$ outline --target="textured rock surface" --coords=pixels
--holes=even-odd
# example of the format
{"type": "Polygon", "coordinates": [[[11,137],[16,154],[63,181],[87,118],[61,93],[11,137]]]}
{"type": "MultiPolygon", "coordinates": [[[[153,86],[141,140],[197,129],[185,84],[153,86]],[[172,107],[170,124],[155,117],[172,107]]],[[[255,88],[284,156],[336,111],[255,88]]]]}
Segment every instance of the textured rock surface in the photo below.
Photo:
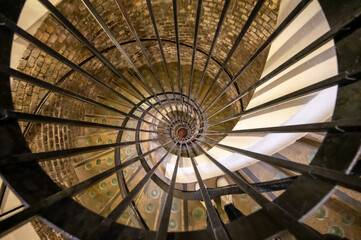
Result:
{"type": "MultiPolygon", "coordinates": [[[[64,0],[56,7],[101,51],[111,48],[103,53],[137,88],[142,88],[133,76],[133,71],[94,19],[80,0],[64,0]]],[[[233,76],[275,29],[279,0],[267,0],[240,44],[237,48],[226,67],[233,76]]],[[[84,146],[77,137],[95,134],[101,134],[103,130],[86,129],[60,125],[35,124],[26,138],[32,151],[37,152],[57,150],[84,146]]],[[[139,47],[134,40],[119,9],[113,0],[94,0],[92,3],[114,34],[145,78],[156,91],[161,92],[148,68],[139,47]]],[[[79,41],[49,14],[34,36],[73,62],[79,64],[93,55],[79,41]]],[[[140,38],[147,41],[143,41],[146,51],[163,83],[166,91],[170,91],[171,87],[166,76],[148,9],[145,1],[125,1],[127,11],[140,38]]],[[[231,1],[226,18],[212,56],[222,64],[242,28],[256,1],[250,0],[231,1]]],[[[37,48],[30,44],[19,63],[18,70],[53,84],[62,79],[71,69],[37,48]]],[[[172,5],[172,1],[152,0],[153,9],[161,38],[168,41],[163,41],[164,50],[174,87],[178,92],[177,56],[172,5]]],[[[184,83],[183,91],[187,91],[189,82],[197,3],[193,0],[182,0],[178,2],[178,21],[180,42],[188,46],[181,46],[181,60],[184,83]]],[[[110,111],[102,110],[61,95],[52,93],[38,114],[86,121],[85,114],[110,115],[110,111]]],[[[224,0],[204,0],[198,38],[198,49],[205,52],[209,51],[223,6],[224,0]]],[[[23,112],[34,113],[43,97],[47,94],[47,90],[20,81],[12,80],[12,90],[15,109],[23,112]]],[[[55,182],[64,188],[80,182],[74,170],[73,164],[79,162],[83,157],[59,159],[40,164],[55,182]]],[[[73,73],[59,86],[109,105],[101,96],[116,100],[121,100],[78,73],[73,73]]],[[[128,96],[125,90],[132,91],[97,59],[93,58],[82,66],[86,70],[114,88],[128,96]]],[[[259,79],[266,59],[267,50],[241,76],[237,81],[240,92],[259,79]]],[[[199,84],[199,79],[207,56],[197,50],[195,62],[196,72],[192,89],[193,96],[199,84]]],[[[37,220],[33,224],[42,239],[55,239],[61,236],[37,220]]],[[[212,59],[207,70],[206,87],[217,73],[220,66],[212,59]]],[[[210,96],[214,96],[230,79],[224,71],[218,80],[217,86],[210,96]]],[[[237,91],[232,87],[223,100],[235,95],[237,91]]],[[[249,101],[251,95],[244,99],[244,107],[249,101]]],[[[20,123],[21,128],[25,129],[27,123],[20,123]]],[[[240,111],[240,104],[236,104],[235,109],[240,111]]]]}

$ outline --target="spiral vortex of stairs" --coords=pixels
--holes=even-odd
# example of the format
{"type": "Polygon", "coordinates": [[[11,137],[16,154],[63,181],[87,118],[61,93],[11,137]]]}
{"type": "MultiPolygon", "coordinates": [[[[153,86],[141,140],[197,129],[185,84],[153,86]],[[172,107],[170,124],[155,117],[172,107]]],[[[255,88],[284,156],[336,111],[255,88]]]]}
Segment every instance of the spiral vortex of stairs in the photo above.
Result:
{"type": "Polygon", "coordinates": [[[361,112],[360,58],[361,54],[361,3],[357,1],[314,0],[52,0],[0,0],[0,39],[1,43],[0,76],[0,166],[1,179],[0,200],[0,239],[275,239],[361,239],[361,182],[360,178],[361,112]],[[232,194],[234,206],[245,215],[230,222],[219,197],[232,194]],[[230,186],[217,186],[216,180],[224,176],[230,186]]]}

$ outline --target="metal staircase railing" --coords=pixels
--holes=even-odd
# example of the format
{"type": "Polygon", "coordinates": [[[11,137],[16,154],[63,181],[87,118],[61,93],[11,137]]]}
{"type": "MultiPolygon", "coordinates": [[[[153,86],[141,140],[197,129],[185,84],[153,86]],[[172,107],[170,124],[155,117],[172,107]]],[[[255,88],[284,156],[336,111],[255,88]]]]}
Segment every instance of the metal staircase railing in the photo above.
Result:
{"type": "Polygon", "coordinates": [[[331,25],[331,29],[302,50],[221,107],[215,108],[215,104],[236,82],[238,78],[311,1],[302,0],[254,54],[226,84],[217,96],[209,96],[216,86],[217,81],[265,1],[258,1],[232,47],[210,86],[206,88],[205,95],[199,99],[205,74],[226,15],[230,0],[225,1],[221,16],[217,27],[196,94],[191,96],[199,24],[203,0],[198,1],[189,85],[183,80],[179,33],[177,14],[177,1],[173,0],[173,7],[178,65],[178,92],[170,76],[162,44],[163,40],[158,32],[151,1],[146,1],[154,29],[160,51],[171,91],[167,91],[161,81],[146,50],[131,21],[121,0],[116,1],[136,42],[139,46],[149,68],[161,91],[157,92],[152,88],[89,0],[82,0],[117,49],[131,66],[145,91],[141,91],[118,69],[63,15],[47,0],[39,0],[64,27],[70,31],[97,58],[132,89],[133,97],[140,101],[134,102],[127,96],[82,68],[82,64],[77,65],[16,25],[24,0],[0,1],[0,35],[2,52],[0,56],[0,142],[0,171],[8,186],[12,188],[24,202],[25,209],[5,219],[0,222],[0,237],[4,236],[39,215],[66,233],[79,239],[132,239],[136,238],[157,239],[211,238],[220,239],[265,239],[285,229],[299,239],[325,239],[329,238],[303,223],[301,219],[327,198],[336,185],[361,192],[361,182],[359,176],[348,174],[359,157],[361,133],[361,107],[360,63],[356,61],[361,54],[361,49],[359,45],[361,8],[335,1],[319,1],[328,19],[336,18],[339,22],[331,25]],[[332,39],[336,46],[340,68],[340,74],[268,102],[214,122],[209,120],[214,117],[278,74],[299,61],[332,39]],[[123,100],[125,104],[130,104],[131,111],[126,112],[68,90],[56,84],[49,83],[9,67],[11,48],[14,33],[72,69],[70,73],[77,72],[88,78],[100,87],[123,100]],[[242,116],[332,86],[338,86],[338,97],[332,122],[260,128],[230,131],[215,130],[214,126],[233,120],[237,120],[242,116]],[[123,117],[121,126],[39,115],[39,109],[33,114],[13,110],[9,77],[27,82],[45,89],[106,110],[123,117]],[[214,136],[236,136],[242,133],[254,133],[258,132],[271,133],[308,132],[328,132],[310,166],[222,144],[214,136]],[[24,137],[30,130],[32,123],[41,123],[118,130],[117,142],[91,146],[36,153],[30,152],[24,137]],[[47,175],[37,163],[114,148],[115,165],[107,170],[66,189],[60,189],[47,175]],[[223,165],[206,151],[214,146],[303,174],[297,177],[252,184],[223,165]],[[77,194],[116,172],[124,199],[105,217],[94,213],[71,198],[77,194]],[[210,229],[195,231],[169,232],[168,227],[173,196],[185,200],[203,200],[206,206],[210,229]],[[263,208],[259,211],[224,225],[211,202],[217,196],[245,192],[263,208]],[[133,200],[150,179],[168,194],[160,212],[160,224],[157,231],[149,230],[133,200]],[[207,189],[199,172],[195,157],[202,154],[235,182],[234,186],[207,189]],[[180,161],[187,156],[190,160],[200,187],[200,191],[184,191],[176,188],[176,178],[180,161]],[[139,161],[146,173],[131,191],[127,188],[121,169],[139,161]],[[171,155],[176,156],[175,167],[169,183],[157,175],[157,168],[171,155]],[[116,223],[118,219],[130,205],[144,229],[116,223]],[[124,162],[120,158],[120,147],[136,145],[137,155],[124,162]],[[283,189],[287,190],[273,202],[269,200],[261,193],[283,189]],[[147,161],[146,157],[165,149],[165,154],[151,167],[147,161]],[[354,52],[346,57],[342,54],[345,49],[345,43],[358,46],[354,52]],[[136,133],[134,141],[121,142],[123,135],[128,131],[136,133]],[[18,121],[26,121],[30,123],[23,134],[18,125],[18,121]],[[338,4],[342,18],[331,14],[338,4]],[[137,121],[136,128],[126,127],[129,120],[137,121]],[[154,142],[153,148],[144,150],[154,142]],[[211,108],[213,114],[207,114],[211,108]],[[207,97],[210,104],[205,104],[207,97]]]}

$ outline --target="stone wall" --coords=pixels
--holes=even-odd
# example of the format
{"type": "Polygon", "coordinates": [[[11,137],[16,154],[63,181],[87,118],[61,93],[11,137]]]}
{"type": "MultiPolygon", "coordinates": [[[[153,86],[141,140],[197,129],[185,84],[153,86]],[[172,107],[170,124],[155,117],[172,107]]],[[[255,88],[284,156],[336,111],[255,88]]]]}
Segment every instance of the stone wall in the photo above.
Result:
{"type": "MultiPolygon", "coordinates": [[[[80,0],[64,0],[56,7],[101,51],[111,48],[103,53],[135,86],[147,95],[144,90],[131,74],[132,70],[129,65],[116,49],[113,44],[80,0]]],[[[233,76],[252,54],[267,38],[275,28],[279,0],[267,0],[247,33],[230,60],[226,67],[233,76]]],[[[50,151],[84,146],[77,140],[77,136],[84,136],[105,131],[98,129],[80,128],[60,125],[42,124],[34,124],[26,139],[33,152],[50,151]]],[[[91,52],[87,49],[69,32],[49,14],[34,36],[74,63],[79,64],[92,56],[91,52]]],[[[31,44],[26,49],[17,70],[56,85],[71,69],[31,44]]],[[[212,56],[222,64],[242,28],[256,1],[250,0],[234,1],[230,4],[226,18],[212,56]]],[[[172,42],[163,41],[163,47],[175,89],[178,91],[177,60],[172,2],[168,0],[152,0],[153,9],[161,38],[172,42]]],[[[85,114],[109,115],[111,112],[61,95],[52,93],[38,114],[86,121],[85,114]]],[[[204,0],[198,38],[198,49],[208,52],[210,48],[224,2],[220,0],[204,0]]],[[[120,43],[134,40],[115,2],[111,0],[94,0],[92,3],[110,28],[120,43]]],[[[48,91],[21,81],[12,80],[12,88],[15,110],[30,113],[34,112],[48,91]]],[[[79,182],[73,168],[73,163],[82,160],[81,156],[44,162],[40,165],[58,185],[64,188],[71,186],[79,182]]],[[[105,96],[120,102],[120,98],[110,93],[79,73],[72,73],[59,86],[104,103],[98,96],[105,96]]],[[[125,1],[127,11],[140,38],[145,39],[156,39],[145,0],[139,1],[125,1]]],[[[193,0],[182,0],[178,2],[178,18],[180,42],[193,46],[197,1],[193,0]]],[[[132,92],[131,88],[127,86],[97,59],[93,58],[84,64],[83,68],[132,100],[137,100],[124,90],[132,92]]],[[[161,92],[149,70],[138,45],[133,42],[122,46],[156,92],[161,92]]],[[[157,41],[143,41],[147,53],[167,91],[171,90],[163,65],[157,41]]],[[[260,78],[268,51],[264,52],[238,80],[239,88],[242,91],[260,78]]],[[[184,85],[183,91],[187,93],[190,71],[192,48],[181,46],[180,51],[184,85]]],[[[194,66],[196,70],[192,92],[194,97],[207,56],[197,50],[194,66]]],[[[61,238],[59,234],[39,221],[35,221],[33,225],[42,239],[54,239],[61,238]]],[[[219,70],[219,65],[211,59],[207,72],[205,90],[219,70]]],[[[229,81],[229,77],[223,72],[218,81],[216,89],[223,86],[229,81]]],[[[226,101],[237,93],[233,86],[221,101],[226,101]]],[[[240,111],[240,104],[237,103],[232,111],[240,111]]],[[[20,126],[24,130],[27,123],[20,122],[20,126]]],[[[244,105],[248,103],[251,95],[245,98],[244,105]]],[[[215,97],[216,90],[210,95],[215,97]]]]}

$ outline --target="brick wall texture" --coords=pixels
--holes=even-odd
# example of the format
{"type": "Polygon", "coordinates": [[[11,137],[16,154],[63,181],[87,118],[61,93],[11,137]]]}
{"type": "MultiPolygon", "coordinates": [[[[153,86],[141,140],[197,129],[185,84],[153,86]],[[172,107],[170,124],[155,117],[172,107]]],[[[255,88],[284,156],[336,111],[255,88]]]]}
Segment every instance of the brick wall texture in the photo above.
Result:
{"type": "MultiPolygon", "coordinates": [[[[102,97],[117,101],[121,99],[112,94],[82,75],[76,72],[66,75],[71,69],[30,43],[18,65],[18,70],[53,84],[62,81],[59,86],[100,102],[106,102],[102,97]]],[[[131,68],[80,0],[63,0],[57,7],[97,49],[101,51],[137,88],[142,89],[141,85],[135,79],[131,68]]],[[[234,75],[270,35],[275,28],[279,4],[279,0],[267,0],[226,66],[230,74],[234,75]]],[[[119,9],[114,0],[93,0],[92,3],[142,74],[156,92],[160,91],[148,67],[139,47],[135,42],[119,9]]],[[[32,152],[39,152],[81,147],[83,143],[77,142],[77,136],[84,136],[102,132],[102,129],[87,129],[61,125],[41,124],[34,124],[26,138],[32,152]]],[[[84,46],[53,17],[49,14],[33,36],[76,64],[80,64],[93,54],[84,46]]],[[[140,39],[152,39],[143,42],[147,53],[151,60],[167,91],[171,90],[163,65],[158,45],[145,0],[124,0],[127,11],[140,39]]],[[[215,59],[222,63],[226,57],[246,21],[256,2],[255,0],[232,0],[213,53],[215,59]]],[[[163,47],[175,89],[179,92],[177,73],[177,55],[172,4],[171,0],[153,0],[152,4],[160,36],[163,40],[163,47]]],[[[52,92],[38,113],[43,115],[80,120],[88,120],[84,114],[111,115],[109,111],[92,106],[52,92]]],[[[209,51],[223,6],[225,0],[204,0],[200,21],[197,49],[205,52],[209,51]]],[[[15,110],[33,114],[48,91],[21,81],[12,80],[12,91],[15,110]]],[[[50,177],[61,187],[69,187],[79,182],[72,165],[81,160],[81,157],[52,160],[41,164],[50,177]]],[[[189,46],[193,45],[195,23],[197,7],[197,0],[178,0],[178,21],[180,42],[189,46]]],[[[95,57],[81,66],[84,69],[135,101],[126,91],[133,91],[126,85],[95,57]]],[[[236,81],[241,92],[260,78],[268,51],[266,50],[236,81]]],[[[181,46],[180,51],[185,93],[188,87],[192,54],[192,47],[181,46]]],[[[194,96],[207,56],[198,50],[196,53],[194,83],[191,89],[194,96]]],[[[38,220],[32,223],[42,239],[62,239],[61,235],[38,220]]],[[[206,83],[204,87],[208,85],[221,67],[212,59],[207,70],[206,83]]],[[[218,90],[230,80],[224,71],[218,80],[217,86],[210,96],[216,96],[218,90]]],[[[222,99],[223,104],[237,93],[233,86],[222,99]]],[[[228,113],[241,110],[238,102],[228,113]]],[[[20,127],[24,130],[28,122],[20,122],[20,127]]],[[[251,94],[243,102],[245,107],[250,100],[251,94]]]]}

